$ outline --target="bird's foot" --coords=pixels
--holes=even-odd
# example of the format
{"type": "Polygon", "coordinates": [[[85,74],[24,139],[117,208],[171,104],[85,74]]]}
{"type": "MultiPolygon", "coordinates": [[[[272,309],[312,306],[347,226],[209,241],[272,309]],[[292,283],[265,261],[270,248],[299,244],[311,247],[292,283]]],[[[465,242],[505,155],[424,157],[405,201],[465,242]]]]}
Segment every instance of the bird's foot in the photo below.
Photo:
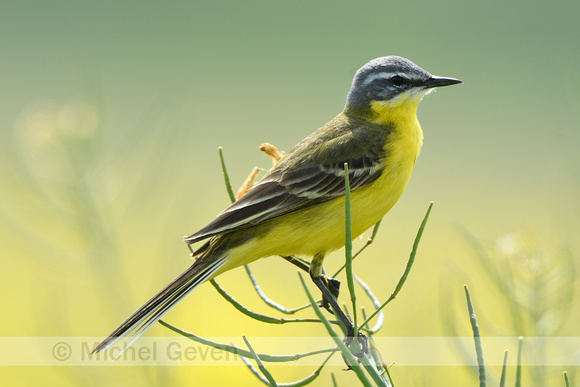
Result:
{"type": "MultiPolygon", "coordinates": [[[[339,295],[340,285],[341,284],[339,280],[329,277],[323,276],[322,279],[324,282],[326,287],[337,300],[339,295]]],[[[329,313],[334,314],[334,313],[331,307],[330,301],[326,295],[322,292],[322,300],[320,306],[327,310],[329,313]]]]}

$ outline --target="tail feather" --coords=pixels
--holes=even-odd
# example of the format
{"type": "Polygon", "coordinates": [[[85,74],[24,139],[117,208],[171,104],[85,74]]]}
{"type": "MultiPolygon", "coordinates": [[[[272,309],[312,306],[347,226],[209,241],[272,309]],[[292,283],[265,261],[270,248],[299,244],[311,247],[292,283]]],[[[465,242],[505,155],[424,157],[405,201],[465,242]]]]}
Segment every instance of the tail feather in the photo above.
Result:
{"type": "Polygon", "coordinates": [[[223,259],[218,259],[198,260],[191,266],[129,317],[92,351],[92,353],[97,353],[104,350],[117,343],[123,340],[123,344],[112,354],[112,358],[116,358],[122,354],[129,346],[154,324],[158,321],[174,306],[198,286],[210,278],[227,260],[223,259]]]}

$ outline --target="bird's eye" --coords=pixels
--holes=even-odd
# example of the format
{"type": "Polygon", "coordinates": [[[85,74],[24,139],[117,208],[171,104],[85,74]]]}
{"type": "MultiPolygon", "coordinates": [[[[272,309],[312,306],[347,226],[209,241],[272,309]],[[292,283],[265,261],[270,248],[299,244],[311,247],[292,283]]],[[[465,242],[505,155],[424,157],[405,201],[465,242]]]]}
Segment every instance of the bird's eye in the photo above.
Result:
{"type": "Polygon", "coordinates": [[[405,82],[405,79],[402,77],[398,75],[397,75],[390,78],[391,83],[395,86],[398,87],[402,86],[405,82]]]}

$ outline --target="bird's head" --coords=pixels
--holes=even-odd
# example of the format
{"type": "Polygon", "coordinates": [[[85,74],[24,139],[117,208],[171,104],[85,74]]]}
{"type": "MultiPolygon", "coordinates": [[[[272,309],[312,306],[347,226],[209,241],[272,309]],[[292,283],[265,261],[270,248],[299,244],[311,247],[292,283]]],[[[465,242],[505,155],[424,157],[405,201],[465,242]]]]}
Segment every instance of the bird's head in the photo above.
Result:
{"type": "Polygon", "coordinates": [[[354,77],[351,88],[348,94],[345,109],[346,113],[371,114],[381,116],[397,113],[415,113],[419,102],[429,92],[438,87],[462,83],[459,79],[435,76],[406,59],[398,56],[389,56],[373,59],[358,70],[354,77]]]}

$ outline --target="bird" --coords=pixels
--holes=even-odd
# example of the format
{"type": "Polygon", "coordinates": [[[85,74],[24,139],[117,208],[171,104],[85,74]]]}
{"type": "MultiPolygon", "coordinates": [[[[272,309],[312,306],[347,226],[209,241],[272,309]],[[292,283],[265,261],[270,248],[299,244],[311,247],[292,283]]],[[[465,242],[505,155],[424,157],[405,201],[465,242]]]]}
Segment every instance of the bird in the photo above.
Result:
{"type": "MultiPolygon", "coordinates": [[[[296,145],[281,158],[248,192],[226,208],[205,226],[184,239],[188,245],[206,241],[193,254],[196,262],[131,315],[105,339],[93,349],[94,354],[122,341],[122,351],[129,346],[179,302],[201,284],[227,271],[263,258],[274,256],[299,256],[311,258],[309,275],[335,309],[337,305],[327,287],[329,283],[323,276],[323,262],[326,254],[345,246],[345,162],[348,167],[351,197],[351,217],[352,237],[356,238],[383,218],[403,194],[415,165],[423,143],[423,132],[417,117],[417,108],[424,96],[436,88],[462,83],[459,79],[435,76],[405,58],[398,56],[386,56],[371,60],[356,71],[342,112],[296,145]]],[[[352,334],[352,324],[344,314],[338,315],[348,330],[352,334]]]]}

